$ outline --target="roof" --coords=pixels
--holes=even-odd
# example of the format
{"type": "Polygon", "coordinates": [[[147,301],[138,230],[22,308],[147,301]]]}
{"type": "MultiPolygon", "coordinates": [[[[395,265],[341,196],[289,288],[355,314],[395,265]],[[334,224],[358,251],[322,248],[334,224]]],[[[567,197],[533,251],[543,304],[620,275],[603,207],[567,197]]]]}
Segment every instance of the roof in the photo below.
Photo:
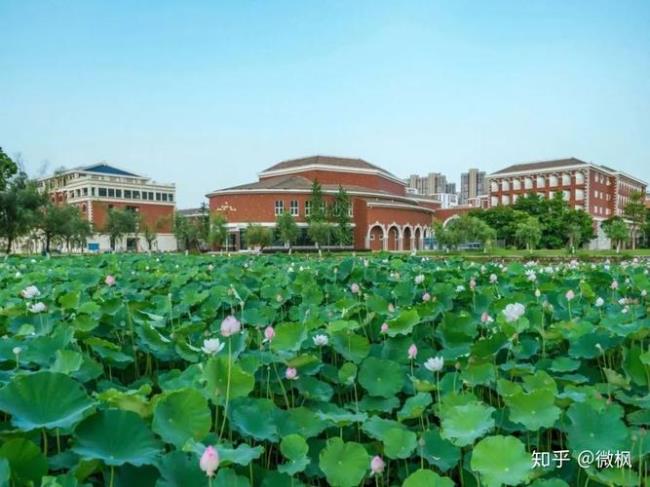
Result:
{"type": "MultiPolygon", "coordinates": [[[[285,176],[278,176],[265,178],[256,182],[235,186],[216,191],[261,190],[299,190],[310,191],[313,184],[312,180],[299,175],[287,175],[285,176]]],[[[356,185],[351,185],[343,184],[342,186],[346,191],[361,192],[383,193],[389,196],[397,196],[392,193],[356,185]]],[[[338,191],[339,185],[337,184],[321,184],[322,191],[338,191]]]]}
{"type": "Polygon", "coordinates": [[[190,216],[201,215],[205,213],[206,215],[210,212],[209,211],[206,206],[206,208],[197,207],[199,208],[195,208],[179,209],[178,208],[177,213],[183,216],[190,216]]]}
{"type": "Polygon", "coordinates": [[[515,172],[523,172],[548,169],[580,165],[588,165],[589,163],[573,157],[571,158],[560,159],[554,160],[533,162],[516,164],[507,167],[493,173],[494,174],[499,174],[515,172]]]}
{"type": "Polygon", "coordinates": [[[96,164],[80,168],[81,170],[91,172],[113,175],[123,176],[142,177],[138,175],[130,172],[128,172],[123,170],[104,163],[96,164]]]}
{"type": "Polygon", "coordinates": [[[264,170],[262,174],[269,172],[286,170],[298,168],[305,166],[316,165],[332,166],[336,167],[372,170],[380,172],[397,179],[393,174],[380,167],[359,158],[348,158],[329,156],[316,155],[308,157],[288,160],[280,162],[264,170]]]}

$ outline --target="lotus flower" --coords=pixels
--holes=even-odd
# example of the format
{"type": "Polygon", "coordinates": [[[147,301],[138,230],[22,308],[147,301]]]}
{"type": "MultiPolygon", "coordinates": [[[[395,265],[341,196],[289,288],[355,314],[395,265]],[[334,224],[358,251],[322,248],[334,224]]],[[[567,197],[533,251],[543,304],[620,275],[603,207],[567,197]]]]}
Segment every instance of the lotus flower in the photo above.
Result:
{"type": "Polygon", "coordinates": [[[513,322],[517,320],[522,316],[523,316],[525,312],[525,308],[523,304],[519,303],[512,303],[507,305],[503,311],[505,317],[507,322],[513,322]]]}
{"type": "MultiPolygon", "coordinates": [[[[424,282],[425,276],[422,274],[420,274],[415,276],[414,281],[416,285],[422,284],[424,282]]],[[[374,458],[378,458],[380,457],[376,457],[374,458]]]]}
{"type": "Polygon", "coordinates": [[[239,333],[241,330],[241,324],[234,316],[230,315],[223,320],[221,324],[220,329],[222,336],[227,337],[239,333]]]}
{"type": "Polygon", "coordinates": [[[41,294],[39,290],[36,286],[32,285],[31,285],[22,290],[21,293],[22,297],[26,299],[32,299],[38,296],[41,294]]]}
{"type": "Polygon", "coordinates": [[[602,307],[604,305],[604,301],[602,297],[598,297],[595,302],[595,306],[598,307],[602,307]]]}
{"type": "Polygon", "coordinates": [[[203,343],[202,350],[204,352],[211,355],[219,353],[225,347],[225,343],[221,342],[218,338],[213,338],[211,339],[205,339],[203,343]]]}
{"type": "Polygon", "coordinates": [[[427,302],[431,300],[431,295],[427,292],[422,295],[422,300],[425,302],[427,302]]]}
{"type": "Polygon", "coordinates": [[[535,297],[539,298],[541,295],[541,291],[537,288],[534,293],[535,295],[535,297]]]}
{"type": "Polygon", "coordinates": [[[492,317],[486,312],[483,312],[481,316],[481,322],[484,323],[490,323],[494,321],[492,317]]]}
{"type": "Polygon", "coordinates": [[[440,356],[436,357],[432,357],[427,360],[424,364],[424,367],[428,370],[432,372],[438,372],[443,369],[444,363],[444,358],[440,356]]]}
{"type": "Polygon", "coordinates": [[[353,283],[350,287],[350,289],[353,294],[357,294],[360,292],[360,288],[358,284],[357,283],[353,283]]]}
{"type": "Polygon", "coordinates": [[[297,380],[299,377],[297,371],[297,369],[292,367],[288,367],[285,372],[285,375],[286,379],[291,380],[297,380]]]}
{"type": "Polygon", "coordinates": [[[619,285],[617,280],[613,280],[610,286],[612,290],[614,290],[618,289],[619,285]]]}
{"type": "Polygon", "coordinates": [[[388,332],[389,327],[387,323],[384,322],[381,326],[380,331],[383,334],[389,333],[388,332]]]}
{"type": "Polygon", "coordinates": [[[17,346],[15,347],[13,347],[12,351],[14,354],[18,356],[22,351],[22,348],[17,346]]]}
{"type": "Polygon", "coordinates": [[[379,456],[374,456],[371,460],[370,465],[371,475],[381,475],[384,471],[385,467],[385,463],[381,457],[379,456]]]}
{"type": "Polygon", "coordinates": [[[201,470],[205,472],[208,477],[212,477],[215,473],[219,466],[220,460],[218,451],[212,446],[208,446],[204,451],[200,459],[200,466],[201,470]]]}
{"type": "Polygon", "coordinates": [[[489,278],[489,282],[492,284],[493,284],[497,283],[498,279],[497,275],[493,273],[492,273],[489,278]]]}
{"type": "Polygon", "coordinates": [[[462,285],[458,285],[456,288],[456,292],[458,292],[459,293],[464,291],[465,289],[466,288],[462,285]]]}
{"type": "Polygon", "coordinates": [[[47,306],[44,303],[40,302],[35,303],[35,304],[28,306],[29,311],[33,313],[39,313],[43,312],[47,310],[47,306]]]}
{"type": "Polygon", "coordinates": [[[264,338],[263,342],[271,342],[275,336],[275,331],[273,327],[271,326],[267,326],[264,331],[264,338]]]}
{"type": "Polygon", "coordinates": [[[565,297],[568,300],[566,301],[570,301],[574,299],[575,298],[575,294],[573,290],[572,291],[571,289],[566,292],[565,297]]]}
{"type": "Polygon", "coordinates": [[[312,339],[315,346],[322,347],[328,345],[329,341],[328,337],[326,335],[322,334],[317,334],[319,335],[315,335],[312,339]]]}
{"type": "Polygon", "coordinates": [[[110,286],[114,286],[116,282],[116,278],[112,275],[107,275],[105,279],[105,284],[110,287],[110,286]]]}
{"type": "Polygon", "coordinates": [[[408,349],[408,357],[410,360],[414,360],[416,358],[418,350],[415,344],[412,344],[408,349]]]}

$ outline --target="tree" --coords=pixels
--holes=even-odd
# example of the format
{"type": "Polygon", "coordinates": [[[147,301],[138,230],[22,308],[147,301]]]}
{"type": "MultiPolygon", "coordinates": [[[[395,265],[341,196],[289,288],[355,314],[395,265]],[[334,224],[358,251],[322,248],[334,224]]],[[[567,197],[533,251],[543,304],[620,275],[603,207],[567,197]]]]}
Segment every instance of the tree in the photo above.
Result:
{"type": "Polygon", "coordinates": [[[105,227],[104,232],[108,234],[110,239],[110,245],[112,250],[116,250],[116,244],[127,234],[136,232],[138,220],[134,211],[115,209],[110,209],[105,227]]]}
{"type": "Polygon", "coordinates": [[[325,203],[321,185],[317,180],[314,180],[312,184],[311,194],[308,201],[310,210],[310,214],[306,217],[309,223],[314,222],[320,222],[324,221],[326,216],[325,211],[325,203]]]}
{"type": "Polygon", "coordinates": [[[246,230],[245,236],[247,247],[259,247],[259,251],[270,245],[272,241],[272,231],[268,228],[258,224],[249,224],[246,230]]]}
{"type": "Polygon", "coordinates": [[[467,213],[449,221],[445,228],[439,222],[435,227],[436,238],[441,245],[448,248],[456,248],[463,243],[480,243],[486,249],[487,245],[495,240],[496,236],[496,232],[486,223],[480,219],[467,213]]]}
{"type": "Polygon", "coordinates": [[[86,247],[88,238],[93,234],[92,224],[77,211],[78,217],[75,217],[71,222],[71,239],[67,243],[70,250],[70,244],[83,250],[86,247]]]}
{"type": "Polygon", "coordinates": [[[289,250],[290,255],[292,251],[292,246],[298,238],[300,231],[292,215],[289,212],[285,211],[279,215],[276,220],[276,229],[278,237],[289,250]]]}
{"type": "Polygon", "coordinates": [[[328,223],[320,221],[314,221],[310,223],[308,229],[308,235],[310,239],[314,242],[318,250],[319,256],[322,256],[322,245],[327,243],[330,237],[331,233],[331,227],[328,223]]]}
{"type": "Polygon", "coordinates": [[[562,214],[560,228],[564,228],[568,242],[567,242],[572,253],[575,253],[575,248],[583,245],[589,241],[594,235],[593,224],[593,220],[589,214],[582,210],[568,209],[562,214]]]}
{"type": "Polygon", "coordinates": [[[646,217],[646,211],[644,199],[644,195],[638,191],[634,191],[629,195],[629,199],[627,203],[624,207],[623,215],[629,222],[630,232],[631,236],[632,250],[636,249],[636,245],[640,230],[644,226],[646,217]]]}
{"type": "Polygon", "coordinates": [[[5,189],[0,192],[0,236],[5,242],[6,253],[10,254],[13,243],[16,239],[30,232],[34,227],[37,220],[36,216],[39,209],[44,203],[44,197],[37,191],[36,184],[28,179],[25,173],[19,172],[7,182],[5,189]]]}
{"type": "Polygon", "coordinates": [[[48,202],[40,208],[37,225],[41,232],[44,242],[44,251],[49,254],[52,241],[58,237],[62,237],[66,234],[70,227],[66,228],[72,215],[70,210],[71,206],[65,205],[56,205],[48,202]]]}
{"type": "Polygon", "coordinates": [[[532,251],[542,238],[542,228],[538,218],[537,217],[529,216],[526,220],[518,224],[516,232],[516,237],[518,241],[525,245],[527,250],[532,251]]]}
{"type": "Polygon", "coordinates": [[[13,176],[17,174],[18,168],[15,162],[8,156],[4,152],[0,146],[0,191],[4,191],[7,187],[8,182],[13,176]]]}
{"type": "Polygon", "coordinates": [[[215,245],[219,248],[226,247],[226,250],[228,250],[228,238],[229,234],[227,226],[227,220],[225,216],[221,213],[216,213],[212,219],[210,227],[210,235],[209,239],[211,244],[215,245]]]}
{"type": "Polygon", "coordinates": [[[433,223],[433,231],[439,248],[456,249],[461,242],[461,235],[451,226],[450,228],[451,221],[446,227],[441,223],[443,222],[435,221],[433,223]]]}
{"type": "Polygon", "coordinates": [[[628,226],[621,217],[617,216],[606,220],[602,224],[602,229],[615,247],[618,254],[622,246],[629,240],[630,234],[630,230],[628,226]]]}
{"type": "Polygon", "coordinates": [[[335,232],[337,240],[340,246],[346,246],[352,244],[352,236],[350,222],[350,199],[348,194],[340,184],[334,200],[332,215],[333,220],[337,225],[335,232]]]}
{"type": "Polygon", "coordinates": [[[147,221],[144,215],[140,215],[138,227],[142,233],[143,237],[147,243],[148,250],[150,253],[153,249],[153,245],[157,238],[157,235],[168,221],[168,219],[164,217],[157,218],[154,224],[147,221]]]}
{"type": "Polygon", "coordinates": [[[508,247],[516,245],[517,241],[515,235],[517,224],[526,219],[528,215],[523,211],[515,209],[511,206],[500,205],[485,210],[479,209],[473,210],[469,212],[470,215],[479,219],[486,223],[489,227],[495,230],[495,236],[494,240],[502,241],[504,246],[508,247]]]}

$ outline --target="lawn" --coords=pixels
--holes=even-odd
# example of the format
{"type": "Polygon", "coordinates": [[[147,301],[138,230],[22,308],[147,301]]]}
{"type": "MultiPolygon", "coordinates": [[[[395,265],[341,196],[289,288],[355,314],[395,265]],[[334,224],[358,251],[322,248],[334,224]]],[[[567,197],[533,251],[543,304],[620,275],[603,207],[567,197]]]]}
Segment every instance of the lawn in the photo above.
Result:
{"type": "Polygon", "coordinates": [[[541,486],[647,485],[650,411],[650,322],[647,315],[648,261],[638,259],[618,263],[563,260],[551,263],[506,262],[479,262],[450,255],[367,254],[334,256],[286,255],[189,256],[169,254],[10,258],[0,264],[0,485],[85,486],[241,486],[332,485],[477,486],[522,485],[541,486]]]}

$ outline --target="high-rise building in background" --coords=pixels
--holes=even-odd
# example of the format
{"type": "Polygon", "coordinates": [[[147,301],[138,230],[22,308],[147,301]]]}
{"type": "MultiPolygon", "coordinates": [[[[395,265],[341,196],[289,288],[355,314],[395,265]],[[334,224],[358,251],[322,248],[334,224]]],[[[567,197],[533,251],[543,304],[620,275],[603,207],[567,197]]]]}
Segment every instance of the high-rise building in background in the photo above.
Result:
{"type": "Polygon", "coordinates": [[[486,172],[473,168],[467,172],[461,173],[460,204],[467,204],[471,200],[486,194],[487,190],[485,179],[486,179],[486,172]]]}
{"type": "Polygon", "coordinates": [[[418,194],[428,196],[439,193],[446,193],[448,184],[446,176],[440,173],[436,173],[432,172],[425,176],[411,175],[406,181],[409,187],[416,189],[418,194]]]}

